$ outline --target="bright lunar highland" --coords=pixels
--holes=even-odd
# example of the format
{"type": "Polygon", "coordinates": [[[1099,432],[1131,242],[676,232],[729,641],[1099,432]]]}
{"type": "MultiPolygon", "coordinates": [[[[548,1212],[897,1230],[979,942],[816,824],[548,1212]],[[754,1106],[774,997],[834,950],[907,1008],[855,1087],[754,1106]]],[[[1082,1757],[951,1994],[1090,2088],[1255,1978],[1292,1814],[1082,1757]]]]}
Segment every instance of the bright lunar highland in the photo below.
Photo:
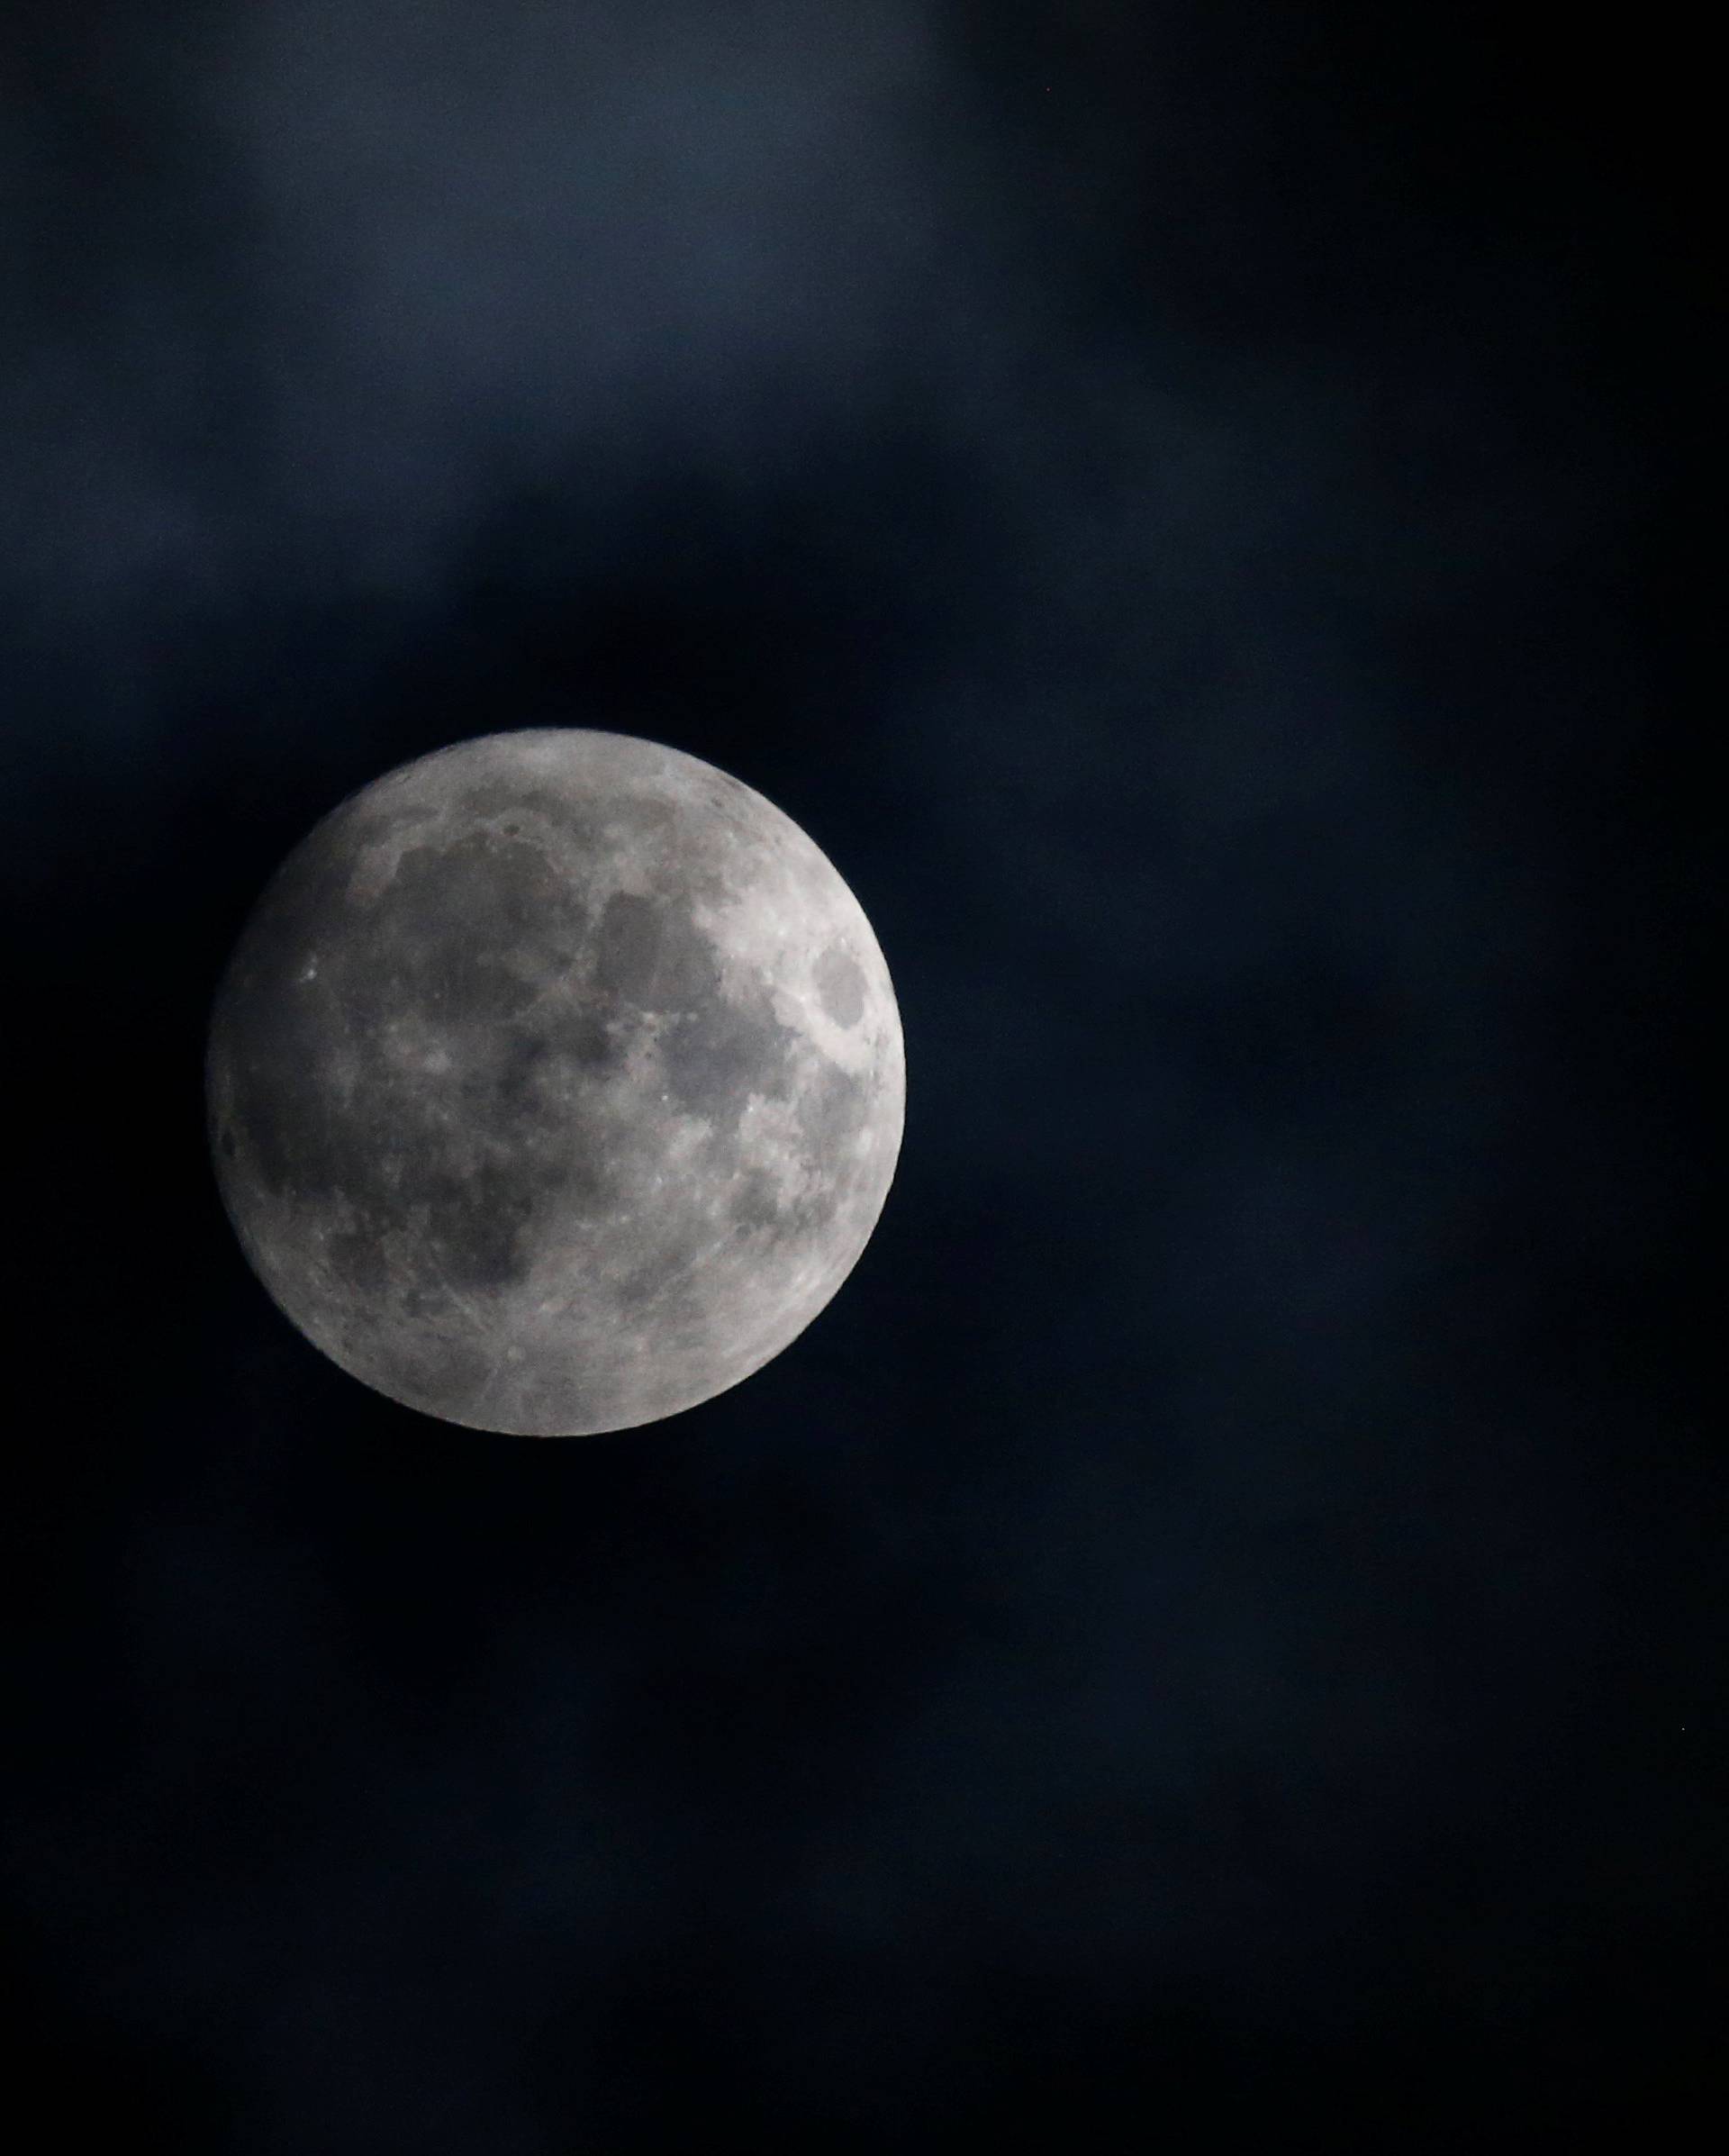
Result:
{"type": "Polygon", "coordinates": [[[399,1403],[473,1428],[538,1436],[630,1428],[679,1412],[738,1384],[788,1345],[837,1293],[874,1229],[896,1165],[905,1106],[902,1034],[887,966],[864,911],[829,861],[795,824],[755,791],[689,755],[627,735],[575,729],[504,733],[460,744],[392,772],[340,804],[289,855],[248,920],[216,997],[207,1054],[212,1152],[224,1203],[250,1264],[292,1323],[344,1370],[399,1403]]]}

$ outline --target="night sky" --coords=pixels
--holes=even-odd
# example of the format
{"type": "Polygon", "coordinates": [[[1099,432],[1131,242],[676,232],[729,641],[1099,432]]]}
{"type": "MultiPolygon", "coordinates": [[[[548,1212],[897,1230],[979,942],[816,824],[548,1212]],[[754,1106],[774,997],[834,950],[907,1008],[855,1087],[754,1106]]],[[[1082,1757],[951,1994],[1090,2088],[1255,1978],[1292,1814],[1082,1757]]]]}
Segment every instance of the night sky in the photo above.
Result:
{"type": "Polygon", "coordinates": [[[1705,1338],[1705,966],[1723,925],[1689,589],[1701,345],[1688,51],[1650,18],[1552,38],[1534,10],[1155,0],[29,0],[0,16],[0,648],[14,1243],[2,1883],[14,2110],[46,2104],[52,2142],[195,2156],[634,2156],[637,2151],[1456,2150],[1677,2144],[1682,2106],[1721,2096],[1729,1493],[1705,1338]],[[477,733],[565,723],[639,732],[720,765],[794,817],[860,896],[897,982],[910,1074],[901,1172],[858,1270],[809,1332],[743,1387],[647,1430],[564,1443],[478,1436],[393,1406],[324,1362],[275,1310],[227,1228],[204,1150],[204,1032],[221,965],[276,862],[335,802],[400,762],[477,733]]]}

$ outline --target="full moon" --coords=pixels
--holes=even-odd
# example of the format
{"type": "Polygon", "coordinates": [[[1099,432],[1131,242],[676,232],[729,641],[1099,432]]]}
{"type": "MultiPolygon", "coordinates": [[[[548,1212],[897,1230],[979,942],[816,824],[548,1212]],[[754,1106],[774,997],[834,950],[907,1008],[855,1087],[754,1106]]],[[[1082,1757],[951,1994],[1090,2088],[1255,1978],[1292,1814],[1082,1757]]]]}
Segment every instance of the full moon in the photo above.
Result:
{"type": "Polygon", "coordinates": [[[246,924],[216,996],[207,1049],[207,1104],[213,1158],[222,1199],[248,1259],[286,1318],[342,1369],[398,1403],[474,1429],[543,1437],[617,1431],[669,1417],[735,1386],[785,1348],[836,1295],[874,1232],[897,1163],[904,1113],[904,1045],[889,971],[861,906],[817,845],[762,795],[693,756],[623,734],[572,729],[506,733],[467,741],[392,771],[336,807],[286,858],[246,924]]]}

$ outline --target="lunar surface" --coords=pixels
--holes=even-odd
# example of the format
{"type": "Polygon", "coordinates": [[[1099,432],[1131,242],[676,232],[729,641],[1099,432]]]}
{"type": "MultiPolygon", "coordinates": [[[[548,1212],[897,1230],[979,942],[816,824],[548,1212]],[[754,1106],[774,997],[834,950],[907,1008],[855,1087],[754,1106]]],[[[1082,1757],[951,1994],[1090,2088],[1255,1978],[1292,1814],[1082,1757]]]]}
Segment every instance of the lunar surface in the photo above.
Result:
{"type": "Polygon", "coordinates": [[[341,1368],[402,1404],[475,1429],[547,1436],[620,1430],[674,1414],[738,1383],[789,1345],[835,1295],[872,1235],[896,1166],[905,1101],[902,1036],[888,969],[861,906],[810,838],[752,789],[686,754],[625,735],[568,729],[502,734],[466,742],[391,772],[338,807],[290,854],[248,921],[216,998],[206,1064],[211,1144],[222,1195],[248,1258],[286,1317],[341,1368]]]}

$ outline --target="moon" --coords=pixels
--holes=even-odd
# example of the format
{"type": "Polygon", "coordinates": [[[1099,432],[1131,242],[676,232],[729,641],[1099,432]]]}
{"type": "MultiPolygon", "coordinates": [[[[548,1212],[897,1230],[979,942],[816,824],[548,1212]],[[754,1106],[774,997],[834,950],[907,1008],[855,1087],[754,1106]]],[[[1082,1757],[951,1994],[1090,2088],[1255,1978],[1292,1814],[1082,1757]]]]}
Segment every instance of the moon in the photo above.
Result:
{"type": "Polygon", "coordinates": [[[502,733],[461,743],[385,774],[326,815],[281,865],[247,922],[215,995],[205,1084],[212,1155],[223,1202],[249,1262],[292,1324],[344,1371],[403,1406],[474,1429],[537,1437],[633,1428],[685,1410],[739,1383],[786,1347],[831,1300],[879,1220],[898,1159],[904,1117],[904,1041],[888,967],[860,904],[817,845],[760,793],[694,756],[625,734],[566,728],[502,733]]]}

